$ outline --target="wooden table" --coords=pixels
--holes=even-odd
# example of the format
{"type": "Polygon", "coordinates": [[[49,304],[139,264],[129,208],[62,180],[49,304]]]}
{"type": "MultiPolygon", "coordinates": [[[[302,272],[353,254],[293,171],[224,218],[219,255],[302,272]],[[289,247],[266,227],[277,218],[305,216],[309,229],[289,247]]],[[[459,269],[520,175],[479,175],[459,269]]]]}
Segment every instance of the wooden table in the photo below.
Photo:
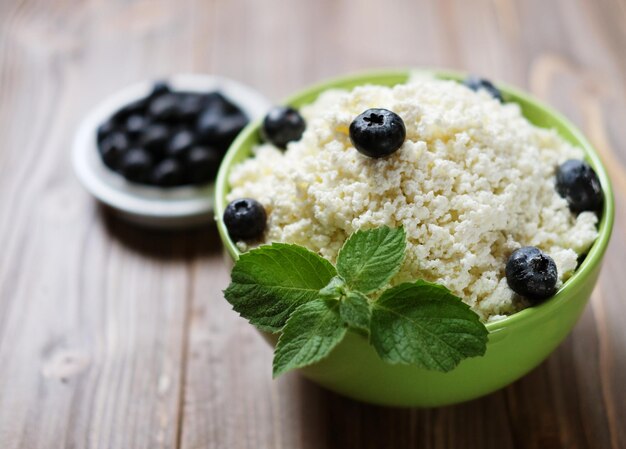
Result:
{"type": "Polygon", "coordinates": [[[623,0],[521,1],[505,0],[357,1],[321,0],[313,2],[185,0],[174,1],[70,0],[1,0],[0,11],[0,448],[108,448],[130,449],[271,448],[626,448],[626,227],[626,4],[623,0]],[[179,234],[150,232],[131,227],[97,205],[75,180],[69,160],[72,136],[80,119],[96,102],[132,81],[179,72],[193,71],[223,74],[251,84],[275,100],[323,78],[361,69],[384,66],[435,66],[464,69],[524,87],[562,111],[585,131],[608,165],[616,189],[617,221],[600,282],[576,330],[544,364],[506,389],[467,404],[432,410],[391,409],[359,404],[321,389],[292,373],[272,382],[270,372],[271,349],[247,323],[235,315],[221,296],[229,277],[214,228],[179,234]]]}

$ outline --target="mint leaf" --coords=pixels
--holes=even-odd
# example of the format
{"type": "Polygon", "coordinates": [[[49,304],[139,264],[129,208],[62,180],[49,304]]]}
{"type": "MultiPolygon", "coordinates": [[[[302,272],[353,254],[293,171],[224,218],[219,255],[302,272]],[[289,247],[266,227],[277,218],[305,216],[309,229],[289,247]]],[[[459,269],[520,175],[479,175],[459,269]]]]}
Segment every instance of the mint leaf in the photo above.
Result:
{"type": "Polygon", "coordinates": [[[404,283],[385,291],[373,304],[369,339],[382,359],[393,364],[412,364],[423,368],[441,371],[450,371],[464,358],[485,354],[488,332],[475,313],[464,303],[443,286],[422,281],[413,283],[404,283]]]}
{"type": "Polygon", "coordinates": [[[273,332],[279,331],[285,324],[292,312],[302,305],[317,298],[320,290],[336,275],[336,270],[329,262],[313,252],[301,246],[279,243],[259,247],[241,255],[235,264],[231,274],[231,283],[224,293],[226,298],[240,315],[261,329],[273,332]]]}
{"type": "Polygon", "coordinates": [[[337,264],[337,270],[351,290],[356,290],[366,294],[381,288],[397,273],[403,261],[406,244],[406,237],[403,228],[380,227],[374,229],[354,232],[345,242],[338,255],[337,264]]]}
{"type": "Polygon", "coordinates": [[[276,377],[290,370],[303,367],[317,362],[326,357],[343,338],[347,330],[339,314],[339,303],[335,301],[327,301],[323,299],[317,299],[303,305],[296,309],[287,321],[276,347],[273,364],[273,376],[276,377]]]}
{"type": "Polygon", "coordinates": [[[369,332],[371,313],[368,298],[360,292],[349,291],[340,303],[339,308],[340,315],[344,322],[351,327],[367,333],[369,332]]]}

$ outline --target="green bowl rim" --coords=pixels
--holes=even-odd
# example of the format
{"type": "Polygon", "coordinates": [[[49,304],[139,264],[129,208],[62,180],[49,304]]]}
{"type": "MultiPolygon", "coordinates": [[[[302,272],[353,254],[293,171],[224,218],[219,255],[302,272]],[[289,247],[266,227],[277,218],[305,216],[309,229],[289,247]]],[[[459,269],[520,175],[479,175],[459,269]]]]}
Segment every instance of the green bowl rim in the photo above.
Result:
{"type": "MultiPolygon", "coordinates": [[[[611,236],[614,220],[614,202],[613,191],[608,173],[595,149],[574,124],[557,111],[528,94],[504,83],[496,82],[496,86],[503,92],[506,100],[516,102],[524,102],[544,111],[567,129],[580,144],[587,158],[598,175],[605,197],[604,210],[598,226],[598,236],[580,266],[552,298],[538,305],[529,307],[497,321],[486,323],[487,330],[492,333],[514,326],[520,325],[524,322],[537,320],[559,308],[566,302],[571,293],[579,289],[588,276],[601,262],[611,236]]],[[[398,78],[400,83],[414,73],[422,73],[431,74],[439,78],[459,81],[467,77],[467,73],[447,70],[411,68],[366,71],[333,78],[317,83],[290,96],[281,103],[290,104],[297,103],[302,98],[319,95],[322,91],[331,88],[344,88],[348,84],[376,84],[375,80],[381,78],[398,78]]],[[[221,239],[233,260],[237,259],[240,253],[235,245],[230,239],[222,218],[225,207],[225,190],[233,160],[240,146],[259,132],[262,119],[258,119],[247,126],[238,136],[228,150],[221,164],[215,184],[215,218],[221,239]]]]}

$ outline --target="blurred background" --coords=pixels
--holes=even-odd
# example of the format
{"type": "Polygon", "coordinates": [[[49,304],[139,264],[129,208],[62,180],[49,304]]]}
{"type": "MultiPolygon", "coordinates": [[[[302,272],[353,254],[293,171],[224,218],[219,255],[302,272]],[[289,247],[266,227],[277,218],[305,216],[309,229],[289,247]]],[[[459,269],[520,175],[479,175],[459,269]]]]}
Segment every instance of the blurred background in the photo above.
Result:
{"type": "Polygon", "coordinates": [[[0,449],[33,448],[379,448],[422,447],[445,448],[626,448],[626,337],[623,269],[626,251],[623,204],[626,193],[626,2],[622,0],[406,0],[396,1],[344,0],[293,1],[213,0],[0,0],[0,449]],[[325,391],[294,374],[271,381],[271,350],[247,324],[235,316],[221,296],[229,278],[215,229],[211,226],[181,233],[146,231],[127,224],[96,203],[75,179],[70,162],[71,142],[80,120],[98,103],[129,83],[184,72],[219,74],[246,83],[276,102],[311,83],[360,70],[390,67],[432,67],[464,70],[524,88],[561,111],[584,131],[610,168],[618,206],[616,226],[599,287],[576,330],[544,364],[515,384],[486,398],[453,407],[430,410],[400,410],[363,405],[325,391]]]}

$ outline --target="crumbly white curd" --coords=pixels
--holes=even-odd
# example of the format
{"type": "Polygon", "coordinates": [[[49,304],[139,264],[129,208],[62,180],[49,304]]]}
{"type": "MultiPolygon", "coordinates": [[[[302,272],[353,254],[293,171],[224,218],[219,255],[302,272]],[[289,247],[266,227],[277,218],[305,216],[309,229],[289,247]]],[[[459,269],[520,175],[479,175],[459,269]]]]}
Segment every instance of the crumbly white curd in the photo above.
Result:
{"type": "Polygon", "coordinates": [[[555,168],[567,159],[583,159],[583,153],[552,131],[536,127],[523,117],[517,103],[499,103],[484,91],[475,92],[456,82],[416,77],[407,83],[389,87],[365,85],[349,91],[329,90],[300,111],[308,124],[301,141],[290,143],[284,152],[269,144],[256,146],[253,157],[234,167],[229,180],[232,188],[227,200],[247,197],[254,198],[263,204],[269,217],[264,242],[289,242],[307,247],[333,262],[345,239],[356,230],[381,226],[404,227],[407,235],[407,251],[404,263],[392,284],[420,279],[442,284],[459,296],[485,321],[496,320],[524,308],[527,303],[508,287],[504,272],[509,255],[520,246],[537,246],[553,258],[558,268],[559,285],[574,272],[579,255],[586,252],[597,236],[596,215],[589,211],[575,216],[555,190],[555,168]],[[353,119],[368,108],[386,108],[398,114],[405,122],[407,139],[397,152],[383,159],[372,159],[361,154],[351,145],[348,129],[353,119]]]}

